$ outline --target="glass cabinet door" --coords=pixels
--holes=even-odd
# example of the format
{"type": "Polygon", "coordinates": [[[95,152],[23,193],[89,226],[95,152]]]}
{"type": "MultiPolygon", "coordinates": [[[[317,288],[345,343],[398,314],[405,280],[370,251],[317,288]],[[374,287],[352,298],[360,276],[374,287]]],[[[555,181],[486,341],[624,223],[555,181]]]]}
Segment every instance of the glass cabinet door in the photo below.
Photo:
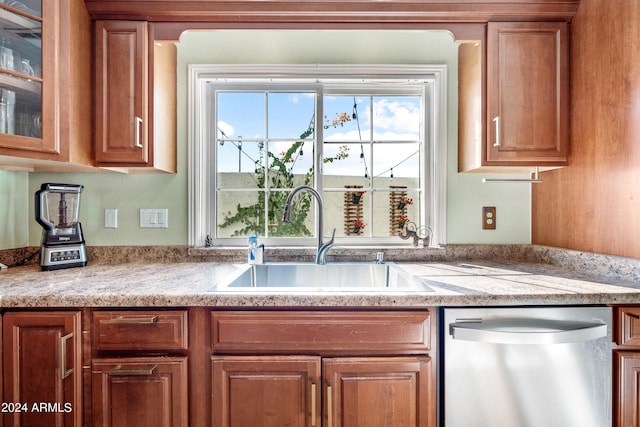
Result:
{"type": "MultiPolygon", "coordinates": [[[[20,137],[42,139],[43,85],[42,73],[43,59],[42,51],[43,25],[42,0],[0,0],[0,137],[10,141],[9,145],[20,149],[20,137]]],[[[29,149],[29,143],[25,141],[24,148],[29,149]]]]}

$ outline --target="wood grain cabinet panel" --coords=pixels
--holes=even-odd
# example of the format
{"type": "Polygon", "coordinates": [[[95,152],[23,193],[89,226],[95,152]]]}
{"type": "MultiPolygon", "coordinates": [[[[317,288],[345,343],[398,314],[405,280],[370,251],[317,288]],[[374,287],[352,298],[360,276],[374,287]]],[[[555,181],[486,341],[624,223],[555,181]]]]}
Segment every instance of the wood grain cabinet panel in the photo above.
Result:
{"type": "Polygon", "coordinates": [[[436,401],[431,386],[431,360],[427,357],[372,358],[337,358],[323,359],[324,394],[324,425],[336,427],[386,427],[390,426],[419,427],[435,426],[435,406],[428,403],[436,401]]]}
{"type": "Polygon", "coordinates": [[[79,311],[57,311],[53,312],[8,312],[3,315],[3,402],[22,405],[19,411],[8,411],[3,414],[5,426],[69,427],[74,426],[81,427],[83,411],[82,402],[82,381],[81,316],[79,311]],[[43,409],[35,411],[33,405],[43,409]]]}
{"type": "Polygon", "coordinates": [[[93,427],[188,427],[188,418],[187,357],[134,357],[130,358],[95,359],[92,364],[92,401],[93,427]]]}
{"type": "Polygon", "coordinates": [[[536,22],[530,23],[489,22],[487,37],[487,125],[486,163],[490,165],[515,165],[566,166],[568,155],[569,95],[568,35],[566,22],[536,22]]]}
{"type": "Polygon", "coordinates": [[[615,371],[617,384],[614,390],[614,426],[619,427],[640,427],[640,352],[624,351],[615,351],[614,355],[615,371]]]}
{"type": "Polygon", "coordinates": [[[321,365],[319,357],[306,356],[212,356],[212,418],[214,427],[243,427],[247,426],[278,427],[284,426],[299,427],[320,426],[320,387],[321,365]]]}
{"type": "Polygon", "coordinates": [[[96,95],[95,118],[95,159],[98,166],[125,168],[129,170],[142,169],[176,173],[176,49],[174,44],[169,42],[155,42],[154,37],[154,25],[143,21],[95,21],[95,91],[96,95]]]}
{"type": "Polygon", "coordinates": [[[414,427],[436,427],[435,366],[425,349],[431,349],[432,329],[429,310],[343,311],[211,311],[212,333],[211,377],[212,389],[211,414],[214,427],[237,427],[252,426],[273,427],[288,426],[309,427],[386,427],[391,426],[414,427]]]}
{"type": "Polygon", "coordinates": [[[94,346],[95,350],[121,350],[125,351],[138,350],[159,350],[169,351],[188,350],[187,310],[146,310],[142,311],[126,310],[115,310],[113,311],[93,311],[94,346]]]}
{"type": "Polygon", "coordinates": [[[147,132],[148,112],[148,23],[138,21],[97,21],[95,25],[96,41],[95,57],[96,61],[96,161],[101,164],[147,164],[149,157],[148,136],[147,132]]]}
{"type": "Polygon", "coordinates": [[[212,343],[214,352],[271,352],[284,353],[317,351],[332,352],[337,354],[385,352],[398,354],[426,352],[430,349],[431,337],[431,318],[428,310],[420,311],[362,311],[350,312],[328,311],[293,311],[289,312],[245,311],[215,311],[211,313],[212,331],[212,343]]]}
{"type": "Polygon", "coordinates": [[[640,346],[640,307],[620,307],[615,310],[616,329],[615,336],[616,344],[626,346],[640,346]]]}

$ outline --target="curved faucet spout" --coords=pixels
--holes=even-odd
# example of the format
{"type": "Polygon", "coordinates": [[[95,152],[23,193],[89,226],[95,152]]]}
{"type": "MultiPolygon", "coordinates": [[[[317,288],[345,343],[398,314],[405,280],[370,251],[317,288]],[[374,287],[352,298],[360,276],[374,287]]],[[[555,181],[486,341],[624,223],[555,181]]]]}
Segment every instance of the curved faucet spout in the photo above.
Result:
{"type": "Polygon", "coordinates": [[[287,223],[291,221],[291,203],[296,194],[302,191],[306,191],[313,195],[316,200],[318,207],[318,211],[317,228],[316,232],[317,236],[317,243],[316,264],[325,264],[326,260],[326,254],[333,244],[335,235],[335,228],[333,231],[332,238],[328,243],[324,244],[322,235],[323,229],[323,201],[321,195],[312,187],[306,185],[302,185],[293,189],[289,195],[286,201],[283,212],[282,221],[287,223]]]}

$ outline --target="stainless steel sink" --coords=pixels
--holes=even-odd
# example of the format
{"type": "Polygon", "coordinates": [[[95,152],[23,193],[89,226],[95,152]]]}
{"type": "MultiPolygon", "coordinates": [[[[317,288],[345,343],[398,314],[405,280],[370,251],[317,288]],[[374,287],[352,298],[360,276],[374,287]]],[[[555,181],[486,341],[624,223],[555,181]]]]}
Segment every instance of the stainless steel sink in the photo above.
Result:
{"type": "Polygon", "coordinates": [[[270,263],[268,264],[242,266],[238,271],[211,288],[211,292],[268,292],[281,293],[302,291],[307,292],[395,292],[410,293],[433,292],[424,282],[412,276],[395,264],[343,263],[333,263],[321,265],[308,263],[270,263]]]}

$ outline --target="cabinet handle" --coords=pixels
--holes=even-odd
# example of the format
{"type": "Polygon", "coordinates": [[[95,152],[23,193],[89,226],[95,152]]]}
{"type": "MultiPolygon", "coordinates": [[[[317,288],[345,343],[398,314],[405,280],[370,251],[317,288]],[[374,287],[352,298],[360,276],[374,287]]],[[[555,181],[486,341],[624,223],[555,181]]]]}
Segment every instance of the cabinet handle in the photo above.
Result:
{"type": "Polygon", "coordinates": [[[135,146],[139,148],[143,148],[143,146],[141,142],[141,129],[143,121],[142,118],[136,116],[135,119],[135,146]]]}
{"type": "Polygon", "coordinates": [[[66,363],[67,353],[66,349],[68,340],[74,336],[73,332],[68,334],[60,337],[60,370],[61,380],[63,380],[69,376],[73,373],[73,368],[67,369],[66,363]]]}
{"type": "Polygon", "coordinates": [[[495,116],[497,117],[494,117],[493,121],[495,124],[495,142],[492,147],[500,147],[500,116],[495,116]]]}
{"type": "Polygon", "coordinates": [[[311,424],[312,426],[316,426],[316,383],[312,381],[311,388],[311,399],[312,401],[311,406],[311,424]]]}
{"type": "Polygon", "coordinates": [[[154,316],[138,317],[122,317],[122,316],[107,320],[103,323],[109,323],[132,324],[148,324],[157,323],[159,316],[155,315],[154,316]]]}
{"type": "Polygon", "coordinates": [[[153,364],[146,368],[132,369],[123,369],[121,365],[118,365],[111,370],[109,374],[117,376],[125,376],[125,375],[129,376],[133,375],[142,376],[147,376],[152,375],[156,368],[157,368],[157,364],[153,364]]]}
{"type": "Polygon", "coordinates": [[[328,381],[327,386],[327,427],[332,427],[332,388],[329,381],[328,381]]]}

